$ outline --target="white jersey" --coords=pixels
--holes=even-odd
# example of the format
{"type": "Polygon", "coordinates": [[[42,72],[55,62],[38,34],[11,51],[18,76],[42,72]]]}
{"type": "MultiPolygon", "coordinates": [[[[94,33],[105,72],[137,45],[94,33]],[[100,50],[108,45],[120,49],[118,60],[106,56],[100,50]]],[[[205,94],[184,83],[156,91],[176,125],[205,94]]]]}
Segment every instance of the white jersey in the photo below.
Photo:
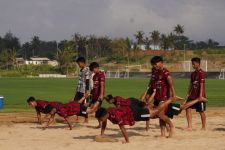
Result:
{"type": "MultiPolygon", "coordinates": [[[[90,74],[89,69],[90,68],[86,67],[81,69],[80,68],[79,79],[77,87],[77,92],[84,93],[85,93],[86,88],[87,84],[86,86],[86,80],[89,79],[90,79],[90,74]]],[[[88,88],[89,90],[89,87],[88,88]]]]}

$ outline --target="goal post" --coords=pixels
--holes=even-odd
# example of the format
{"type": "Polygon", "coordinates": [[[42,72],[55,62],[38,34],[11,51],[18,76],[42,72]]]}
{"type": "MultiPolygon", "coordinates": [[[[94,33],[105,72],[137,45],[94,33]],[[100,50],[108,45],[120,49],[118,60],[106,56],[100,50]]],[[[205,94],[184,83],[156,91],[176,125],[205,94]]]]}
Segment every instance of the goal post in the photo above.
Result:
{"type": "Polygon", "coordinates": [[[219,79],[225,79],[225,69],[221,69],[219,77],[219,79]]]}
{"type": "MultiPolygon", "coordinates": [[[[193,71],[192,64],[192,62],[190,61],[182,61],[182,64],[183,72],[189,72],[193,71]]],[[[206,72],[208,72],[208,64],[207,60],[201,60],[201,69],[202,69],[206,72]]]]}

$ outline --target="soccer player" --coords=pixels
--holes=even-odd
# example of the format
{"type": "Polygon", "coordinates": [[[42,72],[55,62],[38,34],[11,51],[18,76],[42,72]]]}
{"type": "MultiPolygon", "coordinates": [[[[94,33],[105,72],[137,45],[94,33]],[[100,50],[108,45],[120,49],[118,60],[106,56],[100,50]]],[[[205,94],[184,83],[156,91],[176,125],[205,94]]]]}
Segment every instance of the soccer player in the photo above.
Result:
{"type": "MultiPolygon", "coordinates": [[[[187,102],[191,101],[195,99],[199,99],[201,100],[205,98],[206,98],[205,89],[205,72],[200,68],[201,59],[197,57],[195,57],[191,59],[192,65],[195,71],[193,73],[192,71],[190,83],[188,91],[187,96],[188,97],[187,102]]],[[[192,107],[194,110],[195,108],[197,113],[198,111],[201,117],[202,125],[202,130],[205,130],[206,128],[206,117],[205,113],[206,107],[206,103],[204,102],[199,102],[192,107]]],[[[192,119],[191,108],[190,108],[186,110],[186,114],[188,125],[187,130],[191,131],[192,129],[192,119]]]]}
{"type": "MultiPolygon", "coordinates": [[[[76,61],[76,62],[78,65],[80,69],[78,85],[77,84],[76,93],[74,99],[76,101],[82,101],[82,104],[84,104],[88,105],[89,88],[89,75],[90,77],[89,67],[86,66],[86,61],[84,57],[78,57],[76,61]]],[[[85,117],[85,119],[84,123],[88,123],[88,113],[85,117]]],[[[77,122],[79,122],[78,115],[76,121],[77,122]]]]}
{"type": "Polygon", "coordinates": [[[53,107],[58,107],[56,106],[60,104],[60,102],[51,102],[43,100],[37,100],[33,97],[29,97],[27,100],[27,102],[30,107],[34,107],[36,111],[37,115],[38,123],[41,124],[42,124],[42,120],[43,120],[41,117],[41,113],[46,114],[46,117],[44,118],[46,118],[48,114],[49,113],[45,111],[45,108],[49,105],[53,107]]]}
{"type": "MultiPolygon", "coordinates": [[[[94,73],[93,80],[92,78],[93,82],[93,87],[91,91],[92,101],[91,99],[91,104],[93,104],[98,100],[103,100],[103,99],[105,95],[105,76],[104,72],[100,71],[99,64],[96,62],[92,62],[91,64],[90,62],[89,68],[92,73],[94,73]]],[[[96,127],[99,128],[101,127],[101,123],[98,119],[99,125],[96,127]]],[[[98,111],[95,113],[98,114],[98,111]]]]}
{"type": "MultiPolygon", "coordinates": [[[[172,97],[175,98],[176,96],[175,88],[174,87],[173,80],[171,76],[169,71],[163,66],[163,61],[162,57],[158,56],[154,56],[151,60],[152,70],[152,75],[150,80],[148,92],[147,97],[153,92],[153,89],[156,89],[156,93],[154,99],[154,107],[157,107],[161,102],[165,101],[171,97],[170,93],[172,92],[172,97]]],[[[166,126],[166,124],[168,124],[170,128],[169,137],[171,137],[174,133],[175,128],[172,122],[169,118],[169,117],[165,115],[163,111],[161,111],[158,115],[160,119],[159,120],[161,132],[161,136],[164,137],[166,136],[165,132],[166,126]]]]}
{"type": "MultiPolygon", "coordinates": [[[[143,108],[148,107],[145,102],[142,101],[132,97],[128,98],[126,98],[126,99],[119,96],[115,96],[114,98],[111,94],[109,96],[108,94],[105,98],[106,100],[109,104],[113,104],[117,107],[130,107],[131,109],[137,106],[141,108],[143,108]]],[[[148,131],[149,127],[149,119],[142,119],[142,121],[146,121],[146,131],[148,131]]],[[[149,98],[153,98],[154,96],[153,97],[149,97],[149,98]]]]}
{"type": "Polygon", "coordinates": [[[72,130],[72,125],[68,118],[73,115],[80,116],[95,112],[96,112],[100,105],[101,105],[102,101],[103,100],[97,100],[93,106],[91,107],[87,107],[80,103],[76,101],[72,101],[68,103],[64,104],[57,105],[56,107],[50,106],[52,105],[47,105],[47,107],[45,107],[45,111],[49,113],[52,116],[49,119],[49,120],[45,126],[42,128],[45,129],[49,127],[49,126],[52,122],[55,115],[56,114],[64,118],[68,125],[70,130],[72,130]]]}
{"type": "MultiPolygon", "coordinates": [[[[103,136],[107,125],[107,119],[111,121],[114,124],[118,124],[123,135],[125,139],[125,143],[128,143],[129,141],[128,135],[124,126],[124,125],[128,125],[133,126],[135,123],[135,121],[145,121],[150,119],[151,118],[155,118],[159,113],[161,111],[173,101],[174,101],[180,98],[174,97],[170,97],[170,98],[163,102],[161,102],[157,108],[143,107],[139,105],[126,106],[120,107],[122,106],[117,107],[113,107],[105,109],[101,108],[101,113],[99,114],[99,118],[102,122],[101,133],[103,136]]],[[[194,102],[195,101],[191,102],[194,103],[194,102]]]]}

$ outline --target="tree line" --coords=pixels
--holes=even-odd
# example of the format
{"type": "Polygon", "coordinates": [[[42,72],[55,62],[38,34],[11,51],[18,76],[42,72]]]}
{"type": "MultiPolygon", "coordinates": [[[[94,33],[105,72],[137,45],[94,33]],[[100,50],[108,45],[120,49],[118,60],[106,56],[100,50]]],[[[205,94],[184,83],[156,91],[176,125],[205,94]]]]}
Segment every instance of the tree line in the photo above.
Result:
{"type": "Polygon", "coordinates": [[[19,38],[14,35],[10,32],[7,32],[2,38],[0,35],[0,62],[2,68],[8,68],[12,67],[15,68],[16,64],[16,57],[23,57],[24,59],[28,59],[35,56],[42,57],[47,57],[51,59],[55,59],[59,61],[60,68],[68,68],[71,62],[78,56],[84,56],[90,59],[99,59],[104,57],[109,58],[112,60],[117,60],[122,57],[127,59],[127,61],[131,61],[129,59],[135,58],[136,54],[141,48],[142,45],[147,49],[157,49],[160,47],[161,50],[183,50],[184,48],[193,50],[213,48],[218,48],[219,43],[211,39],[204,41],[195,41],[191,40],[183,34],[185,33],[184,26],[178,24],[173,28],[169,34],[159,33],[161,32],[157,30],[147,33],[142,32],[144,31],[137,31],[133,37],[119,38],[115,38],[113,39],[107,36],[83,35],[79,33],[75,33],[70,40],[54,41],[43,41],[37,36],[32,37],[30,41],[23,43],[20,42],[19,38]]]}

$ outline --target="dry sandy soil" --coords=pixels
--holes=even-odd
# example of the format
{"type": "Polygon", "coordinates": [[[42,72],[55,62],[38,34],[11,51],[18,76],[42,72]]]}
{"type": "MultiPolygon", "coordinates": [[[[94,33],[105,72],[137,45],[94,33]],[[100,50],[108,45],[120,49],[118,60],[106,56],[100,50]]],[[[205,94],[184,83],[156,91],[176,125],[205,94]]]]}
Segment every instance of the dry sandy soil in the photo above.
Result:
{"type": "Polygon", "coordinates": [[[97,150],[121,150],[119,149],[127,150],[136,149],[140,150],[145,149],[165,149],[169,150],[184,149],[193,149],[191,150],[208,149],[225,150],[225,108],[209,108],[207,111],[207,131],[201,131],[201,122],[198,114],[194,113],[193,120],[194,131],[189,132],[181,129],[186,126],[186,121],[184,117],[184,111],[179,117],[175,117],[173,121],[176,127],[176,135],[172,138],[159,138],[160,132],[157,119],[151,121],[151,131],[145,132],[145,122],[137,122],[133,127],[127,127],[130,140],[130,144],[122,144],[123,138],[117,126],[110,123],[108,123],[108,127],[105,133],[110,137],[118,140],[118,142],[112,143],[101,143],[94,141],[95,136],[100,134],[100,130],[93,128],[98,124],[94,118],[90,119],[89,124],[84,124],[80,123],[78,124],[74,123],[74,127],[72,131],[68,130],[66,124],[62,122],[60,118],[56,120],[59,121],[46,130],[42,130],[40,125],[35,124],[36,119],[34,113],[0,113],[0,150],[68,150],[84,150],[88,149],[97,150]]]}

